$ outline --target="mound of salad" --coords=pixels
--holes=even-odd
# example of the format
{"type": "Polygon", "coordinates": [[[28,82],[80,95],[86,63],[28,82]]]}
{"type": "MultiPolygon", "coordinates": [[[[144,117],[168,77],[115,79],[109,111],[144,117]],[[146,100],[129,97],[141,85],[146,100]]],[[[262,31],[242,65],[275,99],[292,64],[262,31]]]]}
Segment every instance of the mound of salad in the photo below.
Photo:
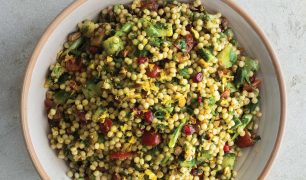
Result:
{"type": "Polygon", "coordinates": [[[103,9],[96,19],[83,21],[78,24],[76,31],[69,34],[63,48],[58,54],[55,63],[50,66],[45,85],[47,89],[45,103],[50,130],[48,137],[51,147],[57,154],[58,158],[65,160],[70,168],[66,175],[73,179],[110,179],[114,180],[129,179],[233,179],[238,175],[234,168],[237,157],[241,156],[241,149],[254,145],[261,138],[256,134],[257,122],[262,115],[259,106],[260,94],[259,89],[261,82],[256,76],[259,66],[258,61],[248,57],[238,45],[235,35],[228,22],[220,13],[209,13],[199,0],[189,3],[175,1],[135,0],[130,4],[118,4],[103,9]]]}

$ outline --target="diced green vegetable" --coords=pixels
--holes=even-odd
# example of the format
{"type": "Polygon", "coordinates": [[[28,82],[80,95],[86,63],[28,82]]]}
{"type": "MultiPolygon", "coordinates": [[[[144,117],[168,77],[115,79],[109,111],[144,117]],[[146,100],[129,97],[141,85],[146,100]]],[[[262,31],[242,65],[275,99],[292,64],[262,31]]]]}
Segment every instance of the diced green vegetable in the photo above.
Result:
{"type": "Polygon", "coordinates": [[[231,67],[236,63],[237,59],[237,55],[232,45],[227,45],[217,56],[218,59],[221,66],[223,66],[225,68],[229,68],[231,67]]]}
{"type": "Polygon", "coordinates": [[[208,101],[208,105],[212,106],[213,105],[216,103],[216,99],[215,101],[214,97],[210,97],[207,101],[208,101]]]}
{"type": "Polygon", "coordinates": [[[94,22],[87,20],[79,24],[79,28],[83,35],[87,37],[91,37],[93,34],[97,26],[96,25],[94,22]]]}
{"type": "Polygon", "coordinates": [[[150,23],[148,28],[146,30],[147,36],[152,37],[168,37],[173,35],[173,33],[172,24],[159,24],[161,23],[156,24],[152,24],[150,23]]]}
{"type": "Polygon", "coordinates": [[[184,68],[180,70],[179,69],[179,74],[186,79],[189,79],[190,77],[189,73],[188,68],[184,68]]]}
{"type": "Polygon", "coordinates": [[[234,153],[228,153],[224,155],[222,165],[224,168],[227,167],[231,168],[232,170],[235,164],[236,156],[234,153]]]}
{"type": "Polygon", "coordinates": [[[56,82],[57,82],[64,72],[66,70],[58,63],[56,63],[53,68],[51,74],[51,76],[55,83],[56,82]]]}
{"type": "Polygon", "coordinates": [[[212,155],[208,153],[210,152],[206,150],[204,150],[204,151],[200,153],[198,158],[197,159],[198,162],[202,162],[207,161],[211,158],[212,155]]]}
{"type": "Polygon", "coordinates": [[[130,32],[133,26],[133,23],[132,22],[128,22],[126,23],[122,26],[120,30],[115,33],[115,36],[121,36],[125,35],[125,34],[130,32]]]}
{"type": "Polygon", "coordinates": [[[182,161],[179,163],[181,167],[191,168],[197,164],[197,161],[194,159],[193,159],[189,161],[182,161]]]}
{"type": "Polygon", "coordinates": [[[199,56],[205,60],[206,61],[210,61],[215,58],[214,57],[214,56],[209,50],[202,48],[198,50],[198,52],[199,56]]]}
{"type": "Polygon", "coordinates": [[[95,83],[90,81],[85,85],[86,86],[82,88],[82,91],[86,98],[88,99],[93,97],[97,95],[97,87],[95,83]]]}
{"type": "Polygon", "coordinates": [[[57,92],[54,94],[54,102],[57,104],[64,104],[70,97],[70,93],[63,90],[61,90],[57,92]]]}
{"type": "Polygon", "coordinates": [[[121,37],[115,36],[111,36],[113,37],[110,37],[103,42],[103,47],[104,47],[107,54],[111,55],[119,53],[124,47],[124,43],[123,42],[120,38],[121,37]]]}
{"type": "Polygon", "coordinates": [[[182,123],[175,129],[174,133],[170,136],[170,140],[168,146],[171,148],[175,147],[175,145],[181,133],[181,131],[186,122],[186,119],[184,119],[182,123]]]}
{"type": "Polygon", "coordinates": [[[257,72],[259,68],[259,66],[258,62],[248,57],[245,58],[245,62],[244,69],[245,67],[248,71],[252,71],[257,72]]]}

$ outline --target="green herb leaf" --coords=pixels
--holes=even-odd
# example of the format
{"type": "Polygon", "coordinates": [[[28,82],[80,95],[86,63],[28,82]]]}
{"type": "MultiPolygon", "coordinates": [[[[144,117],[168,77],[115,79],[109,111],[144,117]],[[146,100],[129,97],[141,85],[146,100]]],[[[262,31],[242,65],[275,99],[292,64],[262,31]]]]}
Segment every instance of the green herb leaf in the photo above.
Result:
{"type": "Polygon", "coordinates": [[[170,136],[170,140],[168,146],[171,148],[175,147],[175,145],[181,133],[181,131],[184,125],[185,125],[186,119],[184,119],[182,123],[175,129],[174,133],[170,136]]]}
{"type": "Polygon", "coordinates": [[[136,51],[135,49],[134,56],[139,57],[147,57],[149,55],[149,51],[147,50],[139,50],[138,47],[136,51]]]}
{"type": "Polygon", "coordinates": [[[63,90],[61,90],[57,92],[54,94],[54,102],[57,104],[63,104],[69,99],[71,94],[70,93],[63,90]]]}
{"type": "Polygon", "coordinates": [[[247,78],[248,80],[248,72],[245,68],[241,68],[239,67],[236,72],[234,76],[234,83],[237,88],[241,87],[245,82],[247,78]]]}
{"type": "Polygon", "coordinates": [[[216,99],[215,101],[214,97],[210,97],[207,101],[208,101],[208,105],[211,106],[215,104],[216,103],[216,99]]]}

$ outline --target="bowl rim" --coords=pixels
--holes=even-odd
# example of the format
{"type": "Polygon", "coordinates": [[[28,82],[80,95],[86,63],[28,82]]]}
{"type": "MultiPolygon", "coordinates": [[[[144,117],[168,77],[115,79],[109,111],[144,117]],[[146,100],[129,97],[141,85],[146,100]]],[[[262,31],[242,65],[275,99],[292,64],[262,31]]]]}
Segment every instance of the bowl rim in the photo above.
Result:
{"type": "MultiPolygon", "coordinates": [[[[33,143],[32,143],[28,127],[27,110],[28,94],[33,70],[41,50],[47,41],[50,35],[58,26],[63,20],[67,16],[73,11],[88,0],[76,0],[65,8],[48,26],[41,37],[36,46],[28,62],[25,72],[25,74],[21,91],[21,102],[20,106],[21,114],[21,123],[23,132],[23,136],[26,144],[27,150],[29,154],[37,172],[42,179],[51,179],[43,168],[35,152],[33,143]]],[[[281,143],[284,132],[285,127],[285,123],[287,103],[286,91],[285,84],[280,65],[276,54],[273,49],[271,44],[263,31],[257,24],[253,18],[242,8],[235,2],[230,0],[222,0],[223,4],[224,3],[235,11],[249,24],[259,37],[264,44],[268,52],[274,66],[277,77],[279,83],[280,99],[280,106],[281,110],[280,115],[280,122],[279,126],[276,140],[273,149],[267,162],[265,166],[258,179],[264,179],[267,175],[278,153],[281,143]]]]}

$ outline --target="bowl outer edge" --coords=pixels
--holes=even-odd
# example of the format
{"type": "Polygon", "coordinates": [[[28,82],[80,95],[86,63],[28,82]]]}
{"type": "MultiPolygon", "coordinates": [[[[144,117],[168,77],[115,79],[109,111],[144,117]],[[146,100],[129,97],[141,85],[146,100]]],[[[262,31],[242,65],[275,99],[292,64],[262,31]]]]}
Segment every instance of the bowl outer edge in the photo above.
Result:
{"type": "MultiPolygon", "coordinates": [[[[35,153],[34,147],[31,140],[27,126],[27,109],[26,105],[30,82],[33,69],[39,55],[41,49],[47,40],[49,36],[62,20],[68,15],[75,9],[87,1],[88,0],[77,0],[64,9],[51,23],[46,29],[36,46],[28,63],[25,74],[22,88],[21,105],[21,121],[24,139],[26,143],[27,150],[31,157],[31,159],[38,173],[42,179],[51,179],[44,170],[35,153]]],[[[272,60],[273,65],[275,68],[279,85],[281,104],[281,110],[280,123],[276,141],[274,146],[273,151],[261,174],[258,179],[264,179],[268,173],[271,168],[273,162],[278,152],[284,132],[285,124],[287,100],[286,97],[286,90],[284,80],[278,59],[267,37],[261,28],[260,28],[252,17],[236,3],[230,0],[222,0],[222,1],[241,15],[255,31],[261,39],[267,49],[272,60]]]]}

